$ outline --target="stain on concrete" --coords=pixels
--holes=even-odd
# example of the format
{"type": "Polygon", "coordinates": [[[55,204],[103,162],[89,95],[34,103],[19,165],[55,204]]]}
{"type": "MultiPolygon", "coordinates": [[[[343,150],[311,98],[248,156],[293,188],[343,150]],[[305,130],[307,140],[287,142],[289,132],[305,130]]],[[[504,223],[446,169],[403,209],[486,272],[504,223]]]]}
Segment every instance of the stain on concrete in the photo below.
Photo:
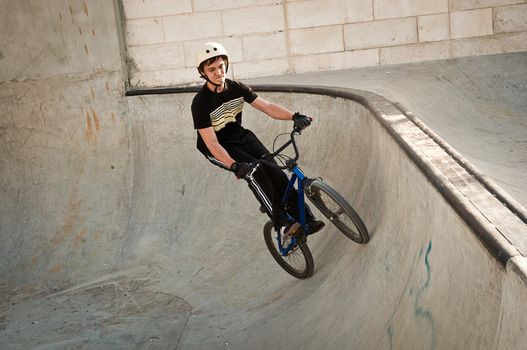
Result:
{"type": "Polygon", "coordinates": [[[100,121],[96,111],[93,108],[92,110],[93,118],[95,126],[96,131],[100,131],[100,121]]]}
{"type": "Polygon", "coordinates": [[[89,16],[89,11],[85,1],[84,0],[82,4],[83,8],[83,11],[86,16],[89,16]]]}
{"type": "Polygon", "coordinates": [[[177,348],[187,324],[192,309],[189,303],[182,298],[168,293],[157,291],[155,286],[148,278],[133,278],[121,276],[116,278],[68,289],[33,293],[30,298],[18,295],[21,291],[14,290],[7,284],[0,287],[0,338],[5,348],[14,348],[22,343],[27,348],[34,348],[44,345],[50,348],[58,347],[63,348],[151,348],[157,344],[170,344],[171,348],[177,348]],[[58,314],[62,317],[49,317],[58,314]]]}
{"type": "Polygon", "coordinates": [[[68,203],[66,219],[60,231],[56,233],[56,235],[51,239],[51,243],[56,246],[61,244],[67,236],[71,235],[79,219],[80,209],[80,205],[81,201],[77,199],[73,196],[68,203]]]}
{"type": "Polygon", "coordinates": [[[86,113],[86,122],[85,137],[86,141],[90,142],[94,140],[94,136],[92,123],[91,119],[90,114],[87,110],[86,113]]]}

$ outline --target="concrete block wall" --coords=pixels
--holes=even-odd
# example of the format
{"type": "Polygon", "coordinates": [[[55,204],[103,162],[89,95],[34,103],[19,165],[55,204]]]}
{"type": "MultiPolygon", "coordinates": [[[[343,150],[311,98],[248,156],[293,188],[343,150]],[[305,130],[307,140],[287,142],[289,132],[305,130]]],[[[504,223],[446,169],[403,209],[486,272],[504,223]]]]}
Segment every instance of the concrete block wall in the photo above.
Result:
{"type": "Polygon", "coordinates": [[[527,0],[228,0],[213,2],[205,0],[121,0],[123,4],[125,35],[129,63],[130,87],[135,88],[197,84],[201,82],[194,67],[194,54],[198,45],[211,40],[220,42],[229,50],[231,62],[230,76],[239,79],[286,74],[333,70],[500,53],[527,51],[527,0]]]}

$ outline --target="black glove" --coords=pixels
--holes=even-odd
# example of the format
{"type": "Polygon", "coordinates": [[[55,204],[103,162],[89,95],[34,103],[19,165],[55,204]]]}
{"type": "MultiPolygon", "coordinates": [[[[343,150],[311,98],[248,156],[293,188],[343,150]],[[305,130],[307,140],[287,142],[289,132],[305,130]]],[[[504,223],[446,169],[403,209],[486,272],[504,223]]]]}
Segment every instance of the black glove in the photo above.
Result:
{"type": "Polygon", "coordinates": [[[238,179],[244,178],[245,176],[249,174],[252,169],[251,165],[247,163],[235,162],[230,166],[230,170],[235,174],[238,179]]]}
{"type": "Polygon", "coordinates": [[[312,119],[308,117],[297,112],[293,115],[294,127],[294,128],[300,131],[301,130],[302,130],[311,124],[312,119]]]}

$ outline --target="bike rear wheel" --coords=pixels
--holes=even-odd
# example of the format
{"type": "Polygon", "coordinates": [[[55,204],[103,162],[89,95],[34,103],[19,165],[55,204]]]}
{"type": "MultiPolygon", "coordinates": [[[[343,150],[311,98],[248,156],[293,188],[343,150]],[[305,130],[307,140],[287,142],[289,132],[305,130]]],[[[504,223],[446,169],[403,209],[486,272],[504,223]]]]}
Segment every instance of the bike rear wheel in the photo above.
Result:
{"type": "Polygon", "coordinates": [[[360,217],[349,203],[337,191],[327,184],[319,180],[314,180],[309,186],[306,191],[306,195],[310,200],[321,212],[325,216],[344,234],[349,238],[357,243],[364,244],[368,242],[370,238],[369,232],[360,217]]]}
{"type": "Polygon", "coordinates": [[[264,239],[268,249],[275,260],[286,272],[297,278],[302,279],[312,276],[314,269],[314,261],[310,250],[305,241],[305,237],[299,238],[295,247],[293,247],[285,257],[281,254],[273,223],[270,221],[264,225],[264,239]]]}

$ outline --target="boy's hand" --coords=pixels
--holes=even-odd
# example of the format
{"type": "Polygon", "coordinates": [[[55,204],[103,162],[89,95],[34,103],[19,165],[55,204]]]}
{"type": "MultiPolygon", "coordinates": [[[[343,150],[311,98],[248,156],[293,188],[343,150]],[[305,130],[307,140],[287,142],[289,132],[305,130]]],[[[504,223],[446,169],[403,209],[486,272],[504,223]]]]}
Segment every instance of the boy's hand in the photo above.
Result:
{"type": "Polygon", "coordinates": [[[235,174],[238,179],[244,178],[246,175],[250,173],[251,169],[252,169],[250,164],[247,163],[235,162],[230,166],[230,170],[235,174]]]}
{"type": "Polygon", "coordinates": [[[312,119],[308,117],[297,112],[293,115],[294,127],[294,128],[300,131],[302,130],[311,124],[312,119]]]}

